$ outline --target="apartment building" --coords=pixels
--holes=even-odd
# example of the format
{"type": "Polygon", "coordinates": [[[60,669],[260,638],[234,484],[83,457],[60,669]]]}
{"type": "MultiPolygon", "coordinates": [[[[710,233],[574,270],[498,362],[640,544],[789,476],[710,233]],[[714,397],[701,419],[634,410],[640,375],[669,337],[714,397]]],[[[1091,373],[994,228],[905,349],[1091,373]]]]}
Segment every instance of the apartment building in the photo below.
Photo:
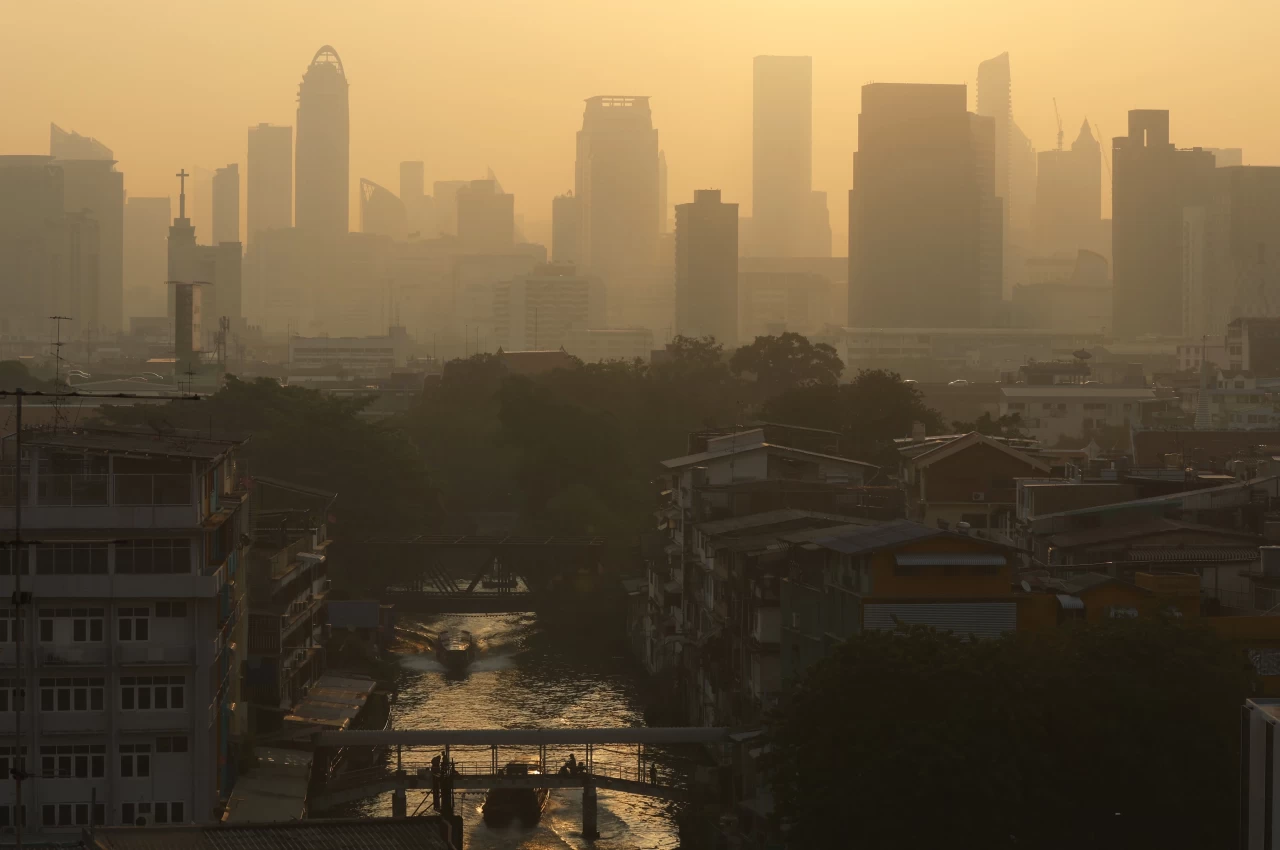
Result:
{"type": "Polygon", "coordinates": [[[5,775],[20,763],[28,775],[19,804],[12,781],[0,783],[0,828],[12,828],[21,812],[28,827],[52,832],[74,831],[91,823],[149,825],[209,822],[234,781],[233,737],[240,728],[237,646],[244,646],[240,578],[248,521],[245,478],[236,455],[243,442],[173,432],[165,434],[81,429],[22,432],[20,453],[14,433],[4,438],[0,488],[0,540],[15,539],[15,503],[21,498],[21,545],[0,547],[0,595],[11,601],[18,581],[30,603],[0,611],[0,766],[5,775]]]}

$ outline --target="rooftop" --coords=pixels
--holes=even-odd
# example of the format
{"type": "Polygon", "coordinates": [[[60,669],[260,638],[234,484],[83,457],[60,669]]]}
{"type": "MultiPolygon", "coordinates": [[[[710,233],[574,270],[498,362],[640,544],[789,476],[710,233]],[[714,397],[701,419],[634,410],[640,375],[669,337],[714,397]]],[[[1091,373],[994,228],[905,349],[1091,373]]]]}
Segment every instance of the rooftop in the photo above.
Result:
{"type": "Polygon", "coordinates": [[[803,450],[761,441],[720,451],[707,451],[665,460],[661,462],[664,467],[672,469],[699,464],[709,460],[768,449],[781,453],[828,460],[873,469],[879,469],[873,464],[848,458],[803,450]]]}
{"type": "Polygon", "coordinates": [[[828,520],[841,524],[849,523],[851,518],[847,516],[799,509],[780,509],[733,518],[700,523],[695,526],[701,533],[709,535],[730,535],[734,532],[750,530],[804,520],[828,520]]]}
{"type": "Polygon", "coordinates": [[[1025,386],[1001,387],[1001,393],[1008,398],[1103,398],[1147,400],[1153,400],[1157,397],[1151,388],[1127,387],[1105,387],[1074,385],[1054,385],[1052,386],[1025,386]]]}
{"type": "Polygon", "coordinates": [[[85,845],[93,850],[455,850],[447,824],[439,817],[414,817],[410,818],[372,818],[329,820],[312,820],[265,824],[233,824],[160,827],[97,827],[93,839],[85,845]]]}
{"type": "Polygon", "coordinates": [[[174,430],[165,433],[110,429],[77,428],[73,430],[23,430],[24,447],[58,448],[94,452],[117,453],[201,459],[211,461],[244,444],[249,439],[217,438],[199,435],[194,432],[174,430]]]}
{"type": "Polygon", "coordinates": [[[1050,536],[1047,540],[1052,546],[1066,548],[1133,539],[1180,531],[1195,532],[1260,544],[1265,540],[1257,535],[1211,526],[1182,522],[1161,518],[1157,518],[1146,522],[1096,528],[1061,533],[1050,536]]]}
{"type": "MultiPolygon", "coordinates": [[[[849,530],[833,530],[831,535],[806,535],[803,542],[810,542],[839,553],[851,555],[891,548],[917,541],[940,537],[984,543],[994,547],[990,542],[928,526],[909,520],[899,520],[893,522],[849,530]]],[[[802,542],[799,538],[793,541],[791,535],[782,538],[792,542],[802,542]]]]}

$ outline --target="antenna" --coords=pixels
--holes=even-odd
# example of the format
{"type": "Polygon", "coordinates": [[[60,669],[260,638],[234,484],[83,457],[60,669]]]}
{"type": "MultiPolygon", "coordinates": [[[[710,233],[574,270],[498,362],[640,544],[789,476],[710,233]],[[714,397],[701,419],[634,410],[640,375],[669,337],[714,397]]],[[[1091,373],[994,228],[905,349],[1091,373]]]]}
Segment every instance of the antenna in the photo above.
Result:
{"type": "Polygon", "coordinates": [[[53,428],[55,432],[62,419],[61,400],[61,367],[62,359],[60,349],[64,344],[61,340],[60,330],[62,321],[71,321],[70,317],[56,315],[48,317],[54,322],[55,332],[55,340],[50,343],[55,360],[55,392],[53,404],[54,415],[53,428]]]}
{"type": "Polygon", "coordinates": [[[1055,112],[1055,116],[1057,123],[1057,145],[1056,149],[1059,151],[1063,151],[1064,134],[1062,122],[1059,112],[1055,96],[1053,100],[1055,112]]]}

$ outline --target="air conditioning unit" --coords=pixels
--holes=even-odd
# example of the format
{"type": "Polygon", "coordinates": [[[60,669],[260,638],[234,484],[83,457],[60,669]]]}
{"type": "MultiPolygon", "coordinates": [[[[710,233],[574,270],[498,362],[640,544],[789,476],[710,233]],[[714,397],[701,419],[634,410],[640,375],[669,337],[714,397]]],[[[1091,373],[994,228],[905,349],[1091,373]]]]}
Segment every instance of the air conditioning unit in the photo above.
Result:
{"type": "Polygon", "coordinates": [[[971,493],[971,500],[974,502],[981,502],[985,501],[985,493],[980,491],[975,491],[971,493]]]}
{"type": "Polygon", "coordinates": [[[139,827],[147,827],[151,825],[151,821],[148,815],[143,814],[136,817],[134,821],[134,826],[139,827]]]}

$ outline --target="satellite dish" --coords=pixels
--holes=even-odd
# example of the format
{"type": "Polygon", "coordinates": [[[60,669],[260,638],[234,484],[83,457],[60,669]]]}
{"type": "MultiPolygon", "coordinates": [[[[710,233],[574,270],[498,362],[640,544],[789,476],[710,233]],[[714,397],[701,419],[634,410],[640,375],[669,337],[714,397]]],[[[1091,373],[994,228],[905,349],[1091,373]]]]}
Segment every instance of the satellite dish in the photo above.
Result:
{"type": "Polygon", "coordinates": [[[1025,580],[1021,580],[1021,587],[1023,591],[1029,593],[1031,592],[1031,588],[1030,584],[1025,580]]]}
{"type": "Polygon", "coordinates": [[[1088,350],[1080,349],[1074,352],[1073,351],[1073,356],[1079,359],[1083,360],[1092,359],[1092,354],[1088,350]]]}

